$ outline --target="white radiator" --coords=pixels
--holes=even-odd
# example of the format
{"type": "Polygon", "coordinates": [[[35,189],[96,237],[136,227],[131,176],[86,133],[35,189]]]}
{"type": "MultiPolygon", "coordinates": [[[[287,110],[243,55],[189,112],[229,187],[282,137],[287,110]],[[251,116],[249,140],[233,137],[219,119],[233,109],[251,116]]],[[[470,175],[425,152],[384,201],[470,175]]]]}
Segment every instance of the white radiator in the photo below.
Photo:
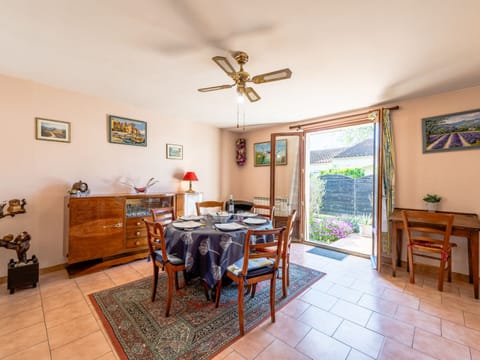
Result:
{"type": "MultiPolygon", "coordinates": [[[[289,206],[288,199],[284,198],[276,198],[275,201],[275,210],[274,212],[275,216],[288,216],[289,214],[289,206]]],[[[261,205],[270,205],[270,198],[268,197],[254,196],[253,201],[254,204],[261,205]]]]}

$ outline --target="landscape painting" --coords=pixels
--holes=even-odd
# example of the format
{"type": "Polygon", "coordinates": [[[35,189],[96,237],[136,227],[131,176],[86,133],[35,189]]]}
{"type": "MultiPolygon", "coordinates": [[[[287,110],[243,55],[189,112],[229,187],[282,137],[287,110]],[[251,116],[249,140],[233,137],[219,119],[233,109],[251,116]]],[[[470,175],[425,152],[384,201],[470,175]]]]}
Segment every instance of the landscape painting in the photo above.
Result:
{"type": "Polygon", "coordinates": [[[109,142],[117,144],[133,145],[140,146],[147,146],[147,123],[143,121],[135,120],[116,116],[110,115],[108,120],[109,134],[109,142]]]}
{"type": "MultiPolygon", "coordinates": [[[[254,166],[269,166],[271,159],[271,147],[270,142],[265,142],[261,143],[254,143],[254,166]]],[[[276,165],[287,165],[287,139],[283,139],[276,142],[276,151],[275,153],[276,165]]]]}
{"type": "Polygon", "coordinates": [[[423,141],[423,152],[426,153],[456,150],[480,149],[480,109],[431,117],[422,119],[423,141]]]}
{"type": "Polygon", "coordinates": [[[68,122],[40,118],[36,118],[36,139],[40,140],[44,140],[62,142],[70,142],[70,123],[68,122]]]}

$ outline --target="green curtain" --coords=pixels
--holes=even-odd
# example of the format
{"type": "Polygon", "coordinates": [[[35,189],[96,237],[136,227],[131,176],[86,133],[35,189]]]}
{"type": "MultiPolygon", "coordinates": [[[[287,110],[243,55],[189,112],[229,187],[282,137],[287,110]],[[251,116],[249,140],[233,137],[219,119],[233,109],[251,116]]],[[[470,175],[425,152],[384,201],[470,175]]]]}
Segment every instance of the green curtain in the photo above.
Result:
{"type": "Polygon", "coordinates": [[[392,126],[390,110],[386,109],[383,109],[383,163],[382,176],[383,180],[382,195],[382,243],[383,253],[387,254],[391,254],[391,231],[388,220],[389,215],[393,212],[395,196],[395,159],[392,126]]]}

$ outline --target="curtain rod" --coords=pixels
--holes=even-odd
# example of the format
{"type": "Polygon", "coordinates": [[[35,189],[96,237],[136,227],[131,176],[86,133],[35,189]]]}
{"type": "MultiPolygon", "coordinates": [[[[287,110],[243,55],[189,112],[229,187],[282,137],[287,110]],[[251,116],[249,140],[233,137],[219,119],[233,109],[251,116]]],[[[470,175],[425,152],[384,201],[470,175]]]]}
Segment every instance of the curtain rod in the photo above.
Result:
{"type": "Polygon", "coordinates": [[[325,122],[331,120],[339,120],[347,118],[359,116],[366,115],[374,111],[382,109],[391,110],[398,110],[399,106],[397,104],[396,106],[381,108],[376,108],[365,110],[361,112],[356,112],[358,113],[353,112],[342,116],[327,116],[323,118],[319,118],[318,120],[312,122],[293,125],[289,126],[290,129],[300,129],[303,127],[314,125],[325,122]]]}

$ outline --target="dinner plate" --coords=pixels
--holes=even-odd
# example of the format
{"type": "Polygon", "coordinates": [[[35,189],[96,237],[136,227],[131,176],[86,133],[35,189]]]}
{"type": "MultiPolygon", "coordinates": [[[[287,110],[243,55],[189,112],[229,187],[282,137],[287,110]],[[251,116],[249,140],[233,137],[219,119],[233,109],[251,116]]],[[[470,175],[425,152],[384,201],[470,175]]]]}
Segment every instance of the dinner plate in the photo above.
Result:
{"type": "Polygon", "coordinates": [[[180,219],[186,221],[196,221],[201,220],[205,217],[201,215],[183,215],[185,216],[181,216],[180,219]]]}
{"type": "Polygon", "coordinates": [[[198,228],[202,226],[202,223],[194,221],[185,221],[181,222],[173,222],[172,224],[175,228],[183,230],[192,230],[198,228]]]}
{"type": "Polygon", "coordinates": [[[240,212],[236,214],[236,215],[246,218],[254,217],[258,216],[258,214],[249,212],[240,212]]]}
{"type": "Polygon", "coordinates": [[[234,222],[230,223],[216,223],[215,226],[218,230],[227,231],[234,231],[242,229],[245,229],[245,226],[234,222]]]}
{"type": "Polygon", "coordinates": [[[260,217],[258,218],[247,218],[244,220],[242,221],[246,224],[251,225],[259,225],[267,223],[267,220],[264,218],[260,218],[260,217]]]}

